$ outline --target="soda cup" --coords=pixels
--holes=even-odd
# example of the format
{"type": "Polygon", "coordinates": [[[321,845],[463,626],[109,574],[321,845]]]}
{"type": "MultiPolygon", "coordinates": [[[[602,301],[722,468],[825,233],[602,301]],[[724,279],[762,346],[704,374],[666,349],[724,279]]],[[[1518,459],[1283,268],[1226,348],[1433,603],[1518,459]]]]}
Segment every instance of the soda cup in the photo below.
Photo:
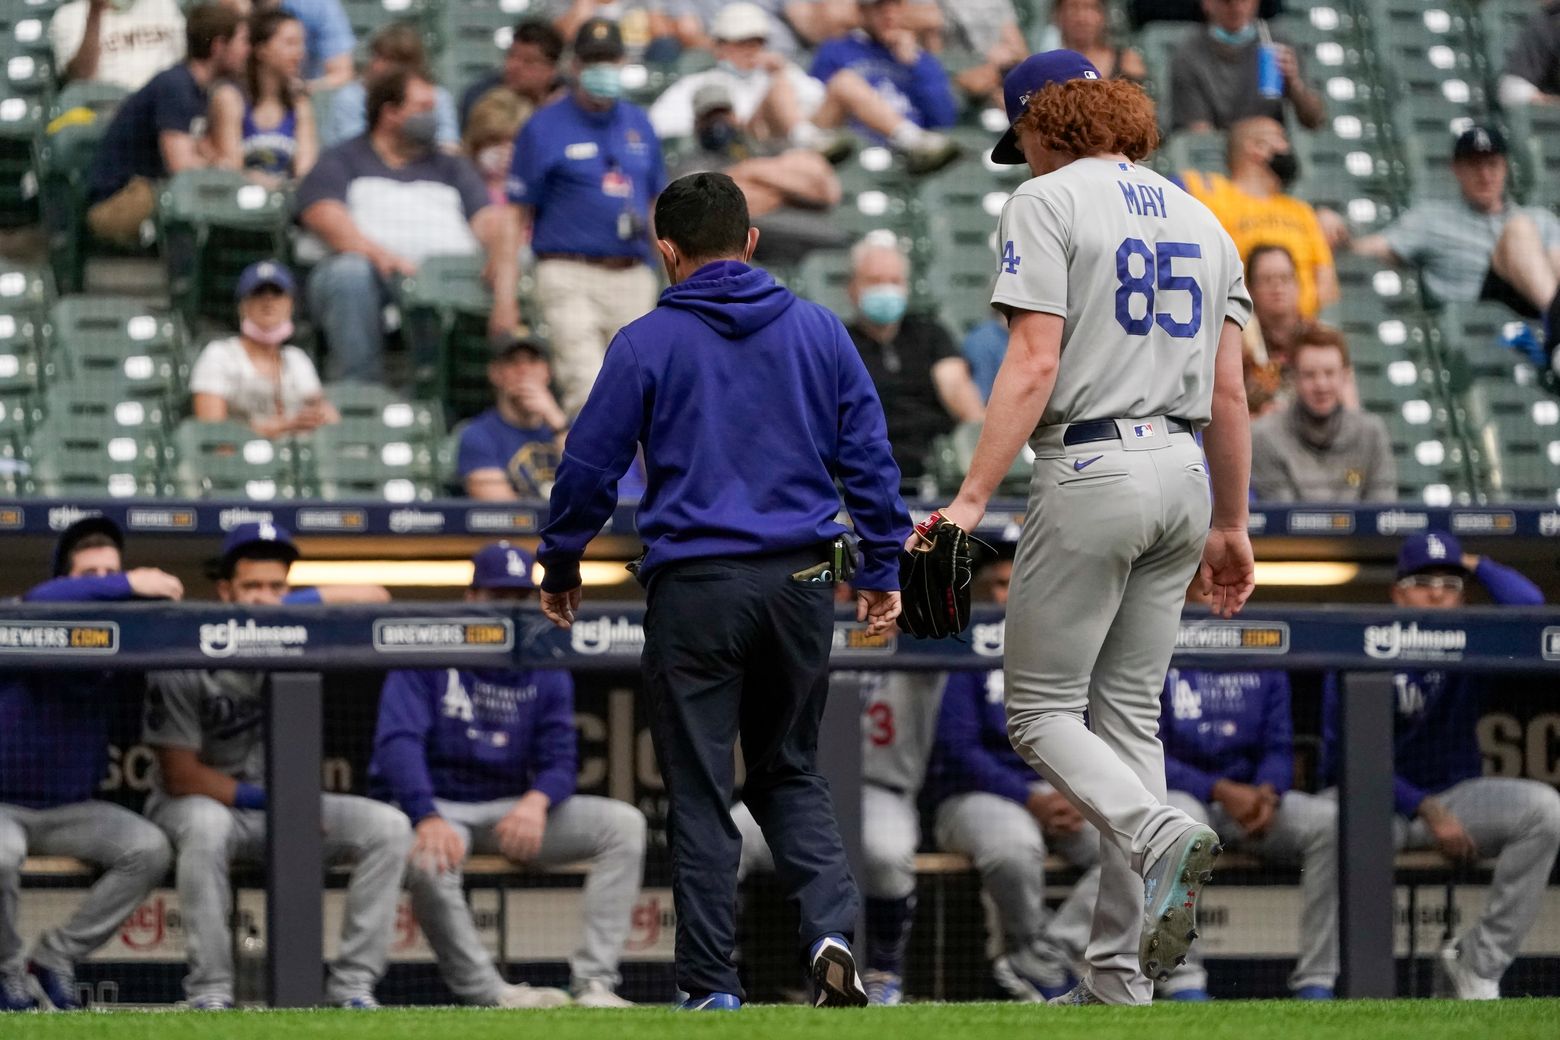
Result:
{"type": "Polygon", "coordinates": [[[1284,75],[1279,63],[1277,45],[1270,42],[1264,42],[1259,45],[1257,54],[1258,62],[1258,94],[1265,99],[1278,99],[1284,95],[1284,75]]]}

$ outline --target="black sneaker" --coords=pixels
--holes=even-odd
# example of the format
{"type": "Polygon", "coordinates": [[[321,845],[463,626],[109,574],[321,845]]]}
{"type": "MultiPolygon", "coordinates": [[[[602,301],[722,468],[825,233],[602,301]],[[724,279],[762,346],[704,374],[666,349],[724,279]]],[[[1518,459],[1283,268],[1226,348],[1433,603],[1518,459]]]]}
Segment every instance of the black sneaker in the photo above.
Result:
{"type": "Polygon", "coordinates": [[[952,164],[962,156],[964,149],[962,145],[943,134],[930,132],[923,135],[918,143],[904,150],[907,169],[910,174],[918,176],[937,172],[952,164]]]}
{"type": "Polygon", "coordinates": [[[869,1000],[849,947],[840,936],[830,935],[819,940],[812,949],[810,956],[811,972],[815,992],[814,1007],[865,1007],[869,1000]]]}

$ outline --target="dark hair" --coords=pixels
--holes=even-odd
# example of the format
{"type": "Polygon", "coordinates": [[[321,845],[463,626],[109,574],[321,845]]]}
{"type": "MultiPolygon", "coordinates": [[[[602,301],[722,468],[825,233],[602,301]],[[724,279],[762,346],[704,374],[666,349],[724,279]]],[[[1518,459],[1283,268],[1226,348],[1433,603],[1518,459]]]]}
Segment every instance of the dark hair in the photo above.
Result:
{"type": "Polygon", "coordinates": [[[424,79],[431,81],[428,70],[426,49],[421,32],[417,26],[408,22],[394,22],[378,28],[370,37],[369,50],[371,56],[384,59],[399,66],[409,67],[420,73],[424,79]]]}
{"type": "Polygon", "coordinates": [[[564,41],[562,36],[552,24],[546,21],[531,19],[519,23],[514,30],[510,48],[518,44],[526,44],[536,46],[548,61],[555,63],[560,60],[564,47],[564,41]]]}
{"type": "MultiPolygon", "coordinates": [[[[259,51],[262,45],[271,39],[286,23],[300,21],[297,17],[279,8],[256,11],[249,19],[250,35],[250,48],[244,76],[244,90],[251,106],[261,100],[260,65],[259,51]]],[[[279,99],[284,108],[290,111],[298,101],[294,85],[284,77],[279,85],[279,99]]]]}
{"type": "Polygon", "coordinates": [[[432,83],[430,77],[420,69],[403,66],[399,66],[370,80],[367,87],[365,105],[368,130],[376,129],[382,108],[391,105],[400,105],[405,102],[409,83],[416,81],[432,83]]]}
{"type": "Polygon", "coordinates": [[[1284,256],[1288,261],[1293,269],[1298,272],[1298,267],[1291,252],[1284,246],[1268,243],[1254,246],[1247,255],[1244,262],[1246,277],[1250,278],[1258,261],[1263,257],[1272,254],[1278,254],[1284,256]]]}
{"type": "Polygon", "coordinates": [[[186,49],[188,59],[203,60],[210,58],[214,44],[218,41],[231,41],[244,19],[237,11],[223,3],[205,3],[192,8],[187,15],[186,26],[186,49]]]}
{"type": "Polygon", "coordinates": [[[729,176],[715,171],[689,174],[674,181],[662,192],[656,203],[654,217],[655,234],[659,238],[671,241],[687,259],[705,261],[742,255],[745,248],[750,224],[747,203],[742,191],[729,176]]]}
{"type": "Polygon", "coordinates": [[[119,550],[119,543],[107,534],[100,532],[90,532],[73,541],[69,547],[65,561],[67,573],[73,566],[75,555],[84,550],[102,547],[111,547],[119,550]]]}
{"type": "Polygon", "coordinates": [[[211,572],[215,579],[229,581],[234,577],[238,563],[245,560],[283,562],[289,569],[297,557],[296,551],[284,543],[257,541],[240,546],[228,555],[217,560],[211,572]]]}

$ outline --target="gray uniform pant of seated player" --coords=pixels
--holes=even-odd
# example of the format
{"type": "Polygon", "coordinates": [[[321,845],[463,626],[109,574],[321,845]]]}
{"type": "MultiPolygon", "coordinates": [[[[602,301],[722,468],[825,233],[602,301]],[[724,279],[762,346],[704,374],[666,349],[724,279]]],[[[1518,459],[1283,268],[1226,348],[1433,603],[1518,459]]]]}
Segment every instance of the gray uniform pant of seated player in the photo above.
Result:
{"type": "Polygon", "coordinates": [[[98,800],[41,809],[0,803],[0,976],[19,976],[25,969],[27,954],[18,930],[21,871],[26,855],[70,856],[104,869],[66,923],[39,936],[30,956],[44,967],[68,972],[75,963],[103,944],[167,873],[172,855],[164,835],[144,818],[120,806],[98,800]]]}
{"type": "MultiPolygon", "coordinates": [[[[580,946],[570,960],[572,984],[577,991],[596,979],[615,989],[620,979],[618,968],[632,924],[632,912],[641,887],[646,839],[646,820],[636,808],[616,799],[574,794],[549,811],[540,850],[529,864],[542,867],[585,861],[591,865],[582,889],[583,934],[580,946]]],[[[457,868],[432,875],[413,864],[406,875],[415,915],[438,960],[440,972],[449,988],[464,1002],[480,1005],[496,1005],[504,984],[471,916],[462,886],[462,872],[457,868]]],[[[436,811],[461,835],[469,853],[499,854],[495,825],[516,805],[516,798],[471,804],[435,799],[436,811]]]]}
{"type": "MultiPolygon", "coordinates": [[[[916,801],[918,792],[900,793],[869,781],[862,784],[862,876],[860,882],[862,894],[871,899],[904,899],[914,894],[916,888],[915,855],[920,843],[920,822],[916,801]]],[[[739,801],[732,807],[731,815],[741,835],[742,847],[738,870],[739,882],[755,872],[773,872],[775,868],[772,854],[754,817],[745,804],[739,801]]]]}
{"type": "Polygon", "coordinates": [[[981,876],[984,889],[997,908],[1005,948],[1010,954],[1040,942],[1074,957],[1085,948],[1097,887],[1097,871],[1091,869],[1063,902],[1049,923],[1045,903],[1045,857],[1052,850],[1076,868],[1094,868],[1099,858],[1099,833],[1087,823],[1077,832],[1048,841],[1034,817],[1022,804],[983,791],[949,797],[937,808],[935,823],[937,842],[942,849],[967,855],[981,876]]]}
{"type": "MultiPolygon", "coordinates": [[[[1228,847],[1252,854],[1266,862],[1300,867],[1301,912],[1299,922],[1300,949],[1297,964],[1287,983],[1292,991],[1308,986],[1335,987],[1339,966],[1338,925],[1338,813],[1335,799],[1296,791],[1285,792],[1269,828],[1261,837],[1248,838],[1218,803],[1206,804],[1184,791],[1170,791],[1169,801],[1192,817],[1211,826],[1228,847]]],[[[1188,963],[1173,973],[1171,979],[1161,987],[1165,994],[1207,987],[1208,976],[1196,944],[1188,954],[1188,963]]]]}
{"type": "MultiPolygon", "coordinates": [[[[1560,793],[1547,784],[1525,779],[1483,777],[1462,781],[1434,796],[1461,821],[1483,859],[1494,857],[1496,862],[1484,907],[1473,927],[1459,937],[1462,961],[1483,979],[1498,980],[1519,952],[1523,940],[1532,926],[1560,846],[1560,793]]],[[[1394,837],[1399,849],[1428,849],[1435,845],[1423,820],[1394,817],[1394,837]]]]}
{"type": "MultiPolygon", "coordinates": [[[[177,886],[189,971],[183,983],[187,998],[234,999],[234,972],[229,917],[232,902],[229,869],[233,862],[262,863],[265,855],[266,812],[258,810],[237,810],[205,796],[170,797],[155,792],[147,805],[147,815],[167,833],[175,849],[177,886]]],[[[352,863],[338,955],[329,972],[326,997],[335,1004],[370,995],[385,970],[404,870],[413,835],[405,815],[390,805],[362,797],[329,793],[322,795],[323,846],[327,863],[352,863]]]]}
{"type": "Polygon", "coordinates": [[[1088,951],[1090,989],[1107,1003],[1148,1003],[1153,989],[1139,969],[1138,948],[1145,899],[1141,872],[1195,823],[1168,803],[1162,749],[1157,737],[1162,686],[1176,638],[1185,592],[1196,570],[1210,521],[1210,487],[1201,451],[1191,434],[1170,432],[1163,416],[1116,421],[1121,439],[1065,446],[1063,426],[1041,428],[1031,440],[1036,457],[1024,529],[1018,544],[1005,628],[1005,683],[1009,729],[1013,745],[1038,772],[1065,794],[1102,836],[1100,888],[1088,951]]]}

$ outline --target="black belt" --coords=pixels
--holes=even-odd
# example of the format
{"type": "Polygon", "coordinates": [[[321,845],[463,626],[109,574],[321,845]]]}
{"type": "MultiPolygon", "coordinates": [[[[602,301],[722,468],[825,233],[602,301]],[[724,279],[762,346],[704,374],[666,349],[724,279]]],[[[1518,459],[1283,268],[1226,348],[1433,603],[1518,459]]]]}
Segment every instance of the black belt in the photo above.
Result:
{"type": "MultiPolygon", "coordinates": [[[[1063,446],[1069,446],[1107,440],[1119,440],[1120,436],[1116,419],[1103,419],[1070,424],[1063,437],[1063,446]]],[[[1192,425],[1184,420],[1172,417],[1165,420],[1170,433],[1178,432],[1193,433],[1192,425]]]]}

